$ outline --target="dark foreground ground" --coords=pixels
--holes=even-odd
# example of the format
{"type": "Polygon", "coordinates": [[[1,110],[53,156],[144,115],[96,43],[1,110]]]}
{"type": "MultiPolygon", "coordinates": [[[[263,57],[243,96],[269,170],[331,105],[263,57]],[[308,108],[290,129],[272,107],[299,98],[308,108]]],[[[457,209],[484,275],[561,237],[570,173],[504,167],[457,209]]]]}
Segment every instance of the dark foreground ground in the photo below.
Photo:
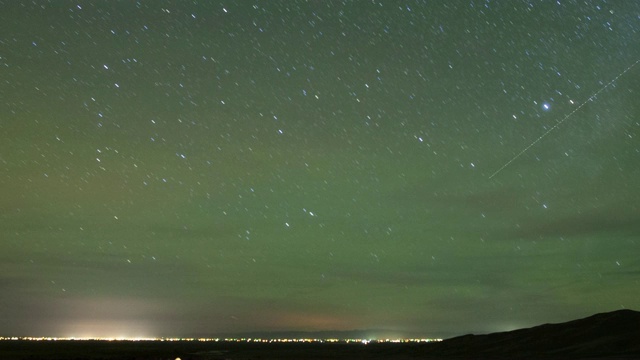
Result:
{"type": "Polygon", "coordinates": [[[315,360],[324,359],[423,359],[427,360],[480,359],[586,359],[630,360],[640,358],[635,356],[592,357],[540,356],[523,355],[485,356],[481,354],[440,354],[434,353],[430,344],[371,343],[366,345],[357,343],[279,343],[262,344],[248,343],[204,342],[106,341],[0,341],[0,359],[7,360],[21,359],[74,360],[174,360],[178,358],[182,360],[218,360],[227,359],[240,360],[257,359],[264,360],[311,359],[315,360]]]}
{"type": "Polygon", "coordinates": [[[146,341],[0,341],[0,360],[26,359],[31,360],[161,360],[218,360],[225,359],[238,360],[259,359],[263,360],[310,359],[392,359],[403,360],[414,359],[437,360],[483,359],[594,360],[598,359],[617,360],[640,359],[640,312],[628,310],[619,310],[559,324],[546,324],[530,328],[484,335],[466,335],[434,343],[257,343],[178,341],[174,342],[146,341]]]}
{"type": "Polygon", "coordinates": [[[107,360],[124,359],[148,360],[155,359],[208,360],[231,359],[235,360],[258,359],[266,360],[271,359],[415,359],[414,355],[416,345],[395,344],[323,343],[267,343],[201,342],[111,341],[113,342],[102,341],[1,341],[0,346],[0,359],[46,359],[50,360],[75,359],[107,360]]]}

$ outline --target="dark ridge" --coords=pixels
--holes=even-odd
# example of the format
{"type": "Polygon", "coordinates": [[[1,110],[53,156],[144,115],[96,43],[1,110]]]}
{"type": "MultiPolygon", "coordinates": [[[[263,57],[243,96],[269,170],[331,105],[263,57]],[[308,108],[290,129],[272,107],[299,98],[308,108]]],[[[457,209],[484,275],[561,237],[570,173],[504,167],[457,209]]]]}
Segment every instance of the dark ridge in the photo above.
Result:
{"type": "Polygon", "coordinates": [[[640,312],[629,310],[619,310],[611,312],[598,314],[585,318],[557,324],[548,324],[506,332],[495,333],[484,335],[466,335],[449,339],[425,348],[425,355],[436,357],[485,359],[496,358],[595,359],[599,358],[616,359],[640,359],[640,312]]]}
{"type": "Polygon", "coordinates": [[[237,343],[223,342],[213,343],[181,341],[173,342],[146,341],[138,342],[114,341],[0,341],[0,360],[114,360],[118,359],[147,360],[220,360],[224,359],[239,360],[273,360],[304,359],[308,360],[355,359],[380,360],[384,359],[407,360],[522,359],[551,360],[623,360],[640,359],[640,311],[621,310],[613,312],[598,314],[582,319],[556,324],[547,324],[519,330],[483,335],[466,335],[445,340],[438,343],[417,344],[413,343],[340,343],[336,344],[318,343],[237,343]]]}

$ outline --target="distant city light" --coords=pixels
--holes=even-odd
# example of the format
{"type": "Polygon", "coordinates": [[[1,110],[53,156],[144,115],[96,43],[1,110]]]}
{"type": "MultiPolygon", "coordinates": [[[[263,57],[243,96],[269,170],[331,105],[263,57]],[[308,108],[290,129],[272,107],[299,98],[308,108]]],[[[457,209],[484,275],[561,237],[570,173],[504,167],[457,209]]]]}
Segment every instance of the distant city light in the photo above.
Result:
{"type": "Polygon", "coordinates": [[[139,341],[148,341],[171,342],[177,341],[194,342],[235,342],[258,343],[355,343],[367,344],[372,343],[410,343],[439,342],[443,340],[439,338],[419,338],[377,339],[361,339],[355,338],[351,339],[327,338],[278,338],[274,339],[268,338],[265,339],[261,338],[115,338],[89,337],[85,338],[65,337],[0,337],[0,341],[128,341],[132,342],[139,341]]]}

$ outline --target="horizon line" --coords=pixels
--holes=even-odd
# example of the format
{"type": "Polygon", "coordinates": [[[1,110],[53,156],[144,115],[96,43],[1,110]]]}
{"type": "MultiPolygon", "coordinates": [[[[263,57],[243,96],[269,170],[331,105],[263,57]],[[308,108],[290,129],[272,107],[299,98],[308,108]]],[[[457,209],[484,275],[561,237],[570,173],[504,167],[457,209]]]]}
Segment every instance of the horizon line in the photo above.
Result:
{"type": "Polygon", "coordinates": [[[108,341],[126,341],[130,342],[143,341],[174,342],[180,341],[191,342],[233,342],[266,343],[288,342],[299,343],[311,342],[346,343],[362,343],[366,344],[370,342],[439,342],[443,340],[442,338],[338,338],[334,337],[322,338],[274,338],[252,337],[199,337],[195,338],[189,337],[181,338],[183,337],[46,337],[14,336],[10,337],[4,336],[0,336],[0,341],[108,341]]]}

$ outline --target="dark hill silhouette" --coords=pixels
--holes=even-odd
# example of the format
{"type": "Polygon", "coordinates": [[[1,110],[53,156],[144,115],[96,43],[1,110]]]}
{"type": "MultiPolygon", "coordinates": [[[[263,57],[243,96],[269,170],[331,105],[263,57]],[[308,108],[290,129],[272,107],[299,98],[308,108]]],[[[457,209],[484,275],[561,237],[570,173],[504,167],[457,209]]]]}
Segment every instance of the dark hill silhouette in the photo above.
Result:
{"type": "Polygon", "coordinates": [[[619,310],[611,312],[598,314],[585,318],[557,324],[548,324],[506,332],[495,333],[484,335],[466,335],[445,340],[436,344],[431,344],[423,349],[427,358],[454,358],[493,359],[497,358],[576,359],[640,359],[640,312],[629,310],[619,310]]]}
{"type": "Polygon", "coordinates": [[[621,310],[591,316],[586,318],[557,324],[546,324],[530,328],[484,335],[466,335],[434,343],[421,344],[411,343],[372,343],[365,345],[361,343],[279,343],[275,344],[178,341],[174,342],[168,341],[127,342],[117,341],[0,341],[0,360],[22,359],[39,360],[105,360],[128,359],[146,360],[165,359],[200,360],[219,360],[223,359],[242,360],[254,359],[269,360],[305,359],[310,360],[345,359],[387,360],[424,360],[507,359],[520,360],[525,359],[548,360],[623,360],[640,359],[640,311],[621,310]]]}

